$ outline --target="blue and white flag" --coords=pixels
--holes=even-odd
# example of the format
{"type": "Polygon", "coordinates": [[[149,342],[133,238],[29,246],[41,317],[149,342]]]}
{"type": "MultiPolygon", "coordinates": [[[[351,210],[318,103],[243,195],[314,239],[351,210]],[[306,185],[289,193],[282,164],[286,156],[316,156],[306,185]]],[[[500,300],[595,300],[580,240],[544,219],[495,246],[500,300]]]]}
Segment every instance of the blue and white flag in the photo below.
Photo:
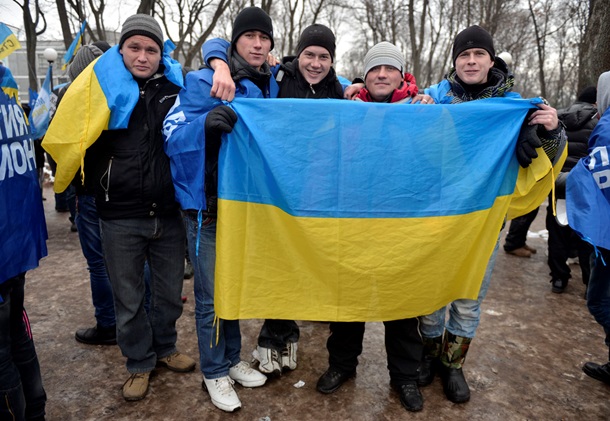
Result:
{"type": "Polygon", "coordinates": [[[610,116],[610,112],[606,112],[602,117],[591,134],[589,141],[588,156],[581,159],[568,175],[566,187],[566,202],[569,225],[586,241],[595,246],[610,250],[610,116]]]}
{"type": "Polygon", "coordinates": [[[32,129],[32,135],[34,139],[42,138],[46,132],[49,124],[50,116],[51,103],[50,99],[51,91],[50,87],[52,75],[52,67],[49,66],[45,80],[39,93],[34,106],[30,114],[30,122],[32,129]]]}

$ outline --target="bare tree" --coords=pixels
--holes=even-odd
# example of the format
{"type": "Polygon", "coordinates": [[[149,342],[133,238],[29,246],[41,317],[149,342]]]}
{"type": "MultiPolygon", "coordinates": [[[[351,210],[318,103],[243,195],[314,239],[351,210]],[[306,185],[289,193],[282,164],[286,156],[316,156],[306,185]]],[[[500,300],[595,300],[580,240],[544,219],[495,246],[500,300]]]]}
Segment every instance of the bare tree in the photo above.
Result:
{"type": "Polygon", "coordinates": [[[153,14],[159,18],[168,36],[173,40],[176,47],[174,54],[175,59],[181,61],[184,66],[191,67],[195,58],[200,56],[200,48],[216,27],[220,18],[231,4],[231,0],[176,0],[172,1],[164,0],[158,0],[153,14]],[[174,31],[177,26],[177,35],[174,31]]]}
{"type": "Polygon", "coordinates": [[[610,2],[603,0],[590,0],[589,12],[589,17],[581,50],[580,61],[580,67],[578,85],[580,89],[590,85],[596,85],[599,75],[604,72],[610,70],[610,33],[607,24],[610,20],[610,2]]]}
{"type": "Polygon", "coordinates": [[[36,73],[36,55],[37,37],[46,31],[47,25],[44,14],[40,7],[39,0],[35,0],[33,4],[28,0],[23,0],[21,4],[18,0],[12,0],[22,9],[24,22],[24,28],[26,36],[29,86],[33,91],[38,91],[38,83],[36,73]],[[40,25],[41,29],[37,29],[40,25]]]}

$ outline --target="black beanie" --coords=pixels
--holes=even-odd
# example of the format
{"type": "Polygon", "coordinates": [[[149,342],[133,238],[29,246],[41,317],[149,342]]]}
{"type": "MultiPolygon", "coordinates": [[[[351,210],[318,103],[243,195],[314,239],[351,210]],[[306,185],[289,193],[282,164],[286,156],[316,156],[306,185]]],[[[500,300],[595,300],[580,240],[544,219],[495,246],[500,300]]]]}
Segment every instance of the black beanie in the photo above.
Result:
{"type": "Polygon", "coordinates": [[[336,49],[335,40],[335,34],[327,27],[320,24],[313,24],[304,29],[300,36],[297,46],[296,56],[298,57],[304,49],[310,46],[319,46],[325,48],[330,53],[331,59],[334,63],[335,49],[336,49]]]}
{"type": "Polygon", "coordinates": [[[577,99],[578,102],[586,102],[592,104],[596,103],[597,99],[597,88],[594,86],[588,86],[581,91],[578,96],[577,99]]]}
{"type": "Polygon", "coordinates": [[[459,33],[454,40],[452,56],[454,65],[459,54],[466,50],[473,48],[481,48],[487,51],[490,55],[493,61],[495,57],[495,51],[492,37],[486,30],[477,25],[473,25],[459,33]]]}
{"type": "Polygon", "coordinates": [[[238,39],[244,32],[257,30],[264,33],[270,37],[271,41],[271,51],[274,47],[273,32],[273,27],[271,18],[265,11],[258,7],[246,7],[236,17],[233,24],[231,43],[234,46],[238,39]]]}
{"type": "Polygon", "coordinates": [[[122,48],[124,42],[129,38],[136,35],[141,35],[150,38],[157,43],[160,48],[161,52],[163,52],[163,33],[159,24],[153,17],[145,14],[136,14],[127,18],[123,24],[119,44],[119,48],[122,48]]]}

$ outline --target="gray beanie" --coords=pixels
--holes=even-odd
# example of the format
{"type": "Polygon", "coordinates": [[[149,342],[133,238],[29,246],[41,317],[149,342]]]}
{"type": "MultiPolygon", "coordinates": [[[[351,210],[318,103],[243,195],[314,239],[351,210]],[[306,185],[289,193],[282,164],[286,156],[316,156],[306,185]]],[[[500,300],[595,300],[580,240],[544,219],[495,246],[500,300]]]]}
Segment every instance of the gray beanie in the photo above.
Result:
{"type": "Polygon", "coordinates": [[[598,80],[597,91],[597,107],[600,114],[601,115],[607,111],[610,106],[610,71],[601,74],[598,80]]]}
{"type": "Polygon", "coordinates": [[[158,44],[162,52],[163,50],[163,33],[159,24],[153,17],[145,14],[135,14],[126,19],[123,24],[119,44],[119,48],[122,48],[124,42],[129,38],[136,35],[142,35],[150,38],[158,44]]]}
{"type": "Polygon", "coordinates": [[[100,41],[95,43],[83,46],[74,57],[67,70],[69,77],[71,81],[75,80],[78,75],[94,60],[110,48],[109,44],[103,41],[100,41]]]}
{"type": "Polygon", "coordinates": [[[405,58],[399,48],[389,42],[383,41],[373,46],[367,53],[364,59],[364,77],[365,79],[367,74],[374,66],[387,65],[397,68],[404,76],[405,58]]]}

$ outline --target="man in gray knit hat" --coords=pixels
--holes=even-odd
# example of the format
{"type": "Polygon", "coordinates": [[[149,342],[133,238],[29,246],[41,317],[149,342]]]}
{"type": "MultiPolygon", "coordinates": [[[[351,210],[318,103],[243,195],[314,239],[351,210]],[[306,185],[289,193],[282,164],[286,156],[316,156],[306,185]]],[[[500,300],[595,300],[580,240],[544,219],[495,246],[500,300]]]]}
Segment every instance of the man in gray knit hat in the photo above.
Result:
{"type": "MultiPolygon", "coordinates": [[[[104,58],[122,61],[136,83],[119,89],[140,89],[126,129],[103,131],[98,139],[87,151],[84,168],[86,188],[94,194],[99,217],[103,251],[115,305],[117,343],[127,360],[126,364],[129,376],[122,389],[123,397],[130,402],[143,399],[148,392],[150,374],[156,366],[164,366],[175,372],[187,372],[195,369],[195,361],[176,350],[176,321],[182,313],[181,295],[183,282],[185,247],[185,230],[175,198],[168,157],[164,152],[161,132],[163,119],[173,104],[182,83],[181,73],[176,71],[178,64],[163,53],[163,32],[155,19],[147,15],[137,14],[129,17],[123,24],[119,44],[104,54],[104,58]],[[146,261],[150,269],[150,307],[147,314],[144,306],[145,298],[144,265],[146,261]]],[[[125,69],[117,69],[119,74],[125,69]]]]}

